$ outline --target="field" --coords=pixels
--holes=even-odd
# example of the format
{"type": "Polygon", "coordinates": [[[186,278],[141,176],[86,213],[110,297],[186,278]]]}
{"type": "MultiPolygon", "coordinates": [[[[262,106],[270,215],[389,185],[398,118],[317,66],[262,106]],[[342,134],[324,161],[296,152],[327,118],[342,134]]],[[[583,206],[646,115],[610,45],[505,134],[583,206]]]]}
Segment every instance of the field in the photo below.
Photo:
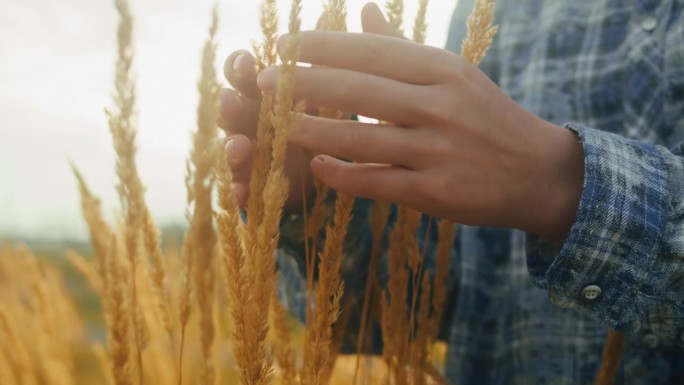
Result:
{"type": "MultiPolygon", "coordinates": [[[[289,181],[284,169],[288,136],[296,115],[305,107],[291,97],[297,60],[301,2],[293,0],[288,29],[294,37],[280,57],[276,52],[278,10],[275,1],[264,0],[261,6],[262,41],[254,47],[260,70],[280,63],[280,75],[276,95],[262,95],[247,209],[238,207],[231,185],[231,175],[221,151],[223,134],[217,129],[220,86],[215,68],[218,13],[214,11],[202,53],[202,71],[197,86],[200,95],[197,122],[185,172],[187,191],[187,226],[161,231],[146,203],[144,183],[139,175],[136,156],[136,85],[134,75],[134,19],[126,0],[114,1],[119,17],[113,100],[106,113],[116,157],[116,189],[122,206],[113,224],[106,221],[98,197],[94,196],[76,164],[72,166],[90,236],[90,244],[51,245],[38,242],[7,242],[0,251],[0,384],[271,384],[327,384],[370,383],[413,384],[446,383],[440,369],[445,350],[437,339],[455,225],[444,220],[435,225],[440,233],[436,270],[426,271],[416,236],[421,214],[404,206],[397,207],[398,218],[389,231],[388,281],[383,288],[374,274],[391,205],[376,202],[370,221],[375,236],[361,314],[357,355],[341,356],[338,351],[348,322],[344,281],[339,270],[345,254],[345,242],[356,199],[318,184],[302,229],[305,246],[300,261],[306,273],[306,316],[303,324],[291,317],[279,299],[275,257],[289,181]],[[382,329],[383,351],[380,357],[362,355],[373,323],[382,329]]],[[[481,60],[497,29],[491,26],[493,1],[481,0],[475,6],[463,52],[475,64],[481,60]]],[[[331,0],[325,3],[325,29],[346,31],[345,1],[331,0]]],[[[424,43],[427,1],[420,0],[413,33],[415,42],[424,43]]],[[[403,29],[403,2],[395,0],[386,2],[390,22],[398,31],[403,29]]],[[[319,116],[339,119],[343,112],[320,109],[319,116]]]]}

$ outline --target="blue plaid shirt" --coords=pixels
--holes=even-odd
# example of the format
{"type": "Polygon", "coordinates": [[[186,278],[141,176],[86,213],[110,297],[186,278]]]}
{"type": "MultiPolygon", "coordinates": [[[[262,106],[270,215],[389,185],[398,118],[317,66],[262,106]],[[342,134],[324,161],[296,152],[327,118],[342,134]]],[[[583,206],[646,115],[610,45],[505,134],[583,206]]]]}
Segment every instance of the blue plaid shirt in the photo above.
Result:
{"type": "MultiPolygon", "coordinates": [[[[633,385],[684,384],[684,126],[684,0],[498,0],[496,16],[499,32],[481,67],[502,89],[522,106],[545,119],[577,133],[585,154],[585,182],[578,210],[568,238],[560,249],[534,235],[517,230],[460,226],[454,249],[442,335],[448,346],[445,374],[454,384],[592,384],[600,365],[602,350],[609,327],[625,332],[627,340],[616,383],[633,385]]],[[[302,317],[304,310],[305,286],[303,282],[301,226],[296,218],[288,218],[283,228],[284,237],[277,257],[282,276],[281,293],[288,307],[302,317]]],[[[371,239],[366,219],[369,201],[357,203],[345,264],[346,292],[350,298],[362,297],[371,239]]],[[[465,33],[465,20],[474,0],[461,0],[453,18],[447,48],[456,52],[465,33]]],[[[434,265],[435,234],[429,234],[426,266],[434,265]]],[[[358,311],[353,307],[348,341],[355,341],[353,324],[358,311]]],[[[380,278],[384,280],[386,273],[381,267],[380,278]]]]}

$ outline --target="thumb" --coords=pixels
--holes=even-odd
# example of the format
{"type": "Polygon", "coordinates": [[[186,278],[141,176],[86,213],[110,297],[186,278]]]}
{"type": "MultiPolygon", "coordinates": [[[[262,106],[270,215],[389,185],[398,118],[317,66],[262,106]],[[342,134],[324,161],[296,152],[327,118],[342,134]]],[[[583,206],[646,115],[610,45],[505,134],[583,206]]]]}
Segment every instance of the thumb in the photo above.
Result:
{"type": "Polygon", "coordinates": [[[372,2],[366,4],[363,8],[361,14],[362,20],[362,27],[364,32],[400,38],[405,38],[396,29],[387,22],[381,10],[376,3],[372,2]]]}

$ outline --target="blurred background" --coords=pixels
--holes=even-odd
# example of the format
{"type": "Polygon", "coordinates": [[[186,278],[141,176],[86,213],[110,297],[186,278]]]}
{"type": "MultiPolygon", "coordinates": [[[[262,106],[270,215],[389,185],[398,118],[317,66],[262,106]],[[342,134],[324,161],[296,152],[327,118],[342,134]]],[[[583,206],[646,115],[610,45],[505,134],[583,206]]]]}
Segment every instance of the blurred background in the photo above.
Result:
{"type": "MultiPolygon", "coordinates": [[[[105,213],[112,213],[119,208],[115,189],[114,156],[103,109],[110,105],[115,53],[116,16],[112,1],[92,0],[2,0],[0,7],[0,239],[49,242],[86,241],[87,234],[80,210],[79,196],[68,163],[69,158],[80,168],[94,193],[102,198],[105,213]]],[[[142,179],[147,188],[146,197],[157,223],[167,228],[182,227],[184,223],[185,196],[184,177],[191,132],[194,128],[201,46],[205,37],[214,0],[146,0],[130,2],[135,19],[136,72],[138,88],[138,163],[142,179]]],[[[251,40],[260,37],[258,26],[258,1],[219,0],[220,20],[218,69],[222,69],[222,61],[232,50],[251,47],[251,40]]],[[[451,14],[457,0],[431,0],[428,12],[428,45],[444,46],[451,14]]],[[[303,0],[303,28],[312,28],[322,8],[322,0],[303,0]]],[[[348,22],[351,31],[360,31],[360,10],[367,0],[348,0],[348,22]]],[[[407,1],[405,20],[412,23],[418,1],[407,1]]],[[[286,18],[290,2],[279,1],[281,13],[286,18]]]]}

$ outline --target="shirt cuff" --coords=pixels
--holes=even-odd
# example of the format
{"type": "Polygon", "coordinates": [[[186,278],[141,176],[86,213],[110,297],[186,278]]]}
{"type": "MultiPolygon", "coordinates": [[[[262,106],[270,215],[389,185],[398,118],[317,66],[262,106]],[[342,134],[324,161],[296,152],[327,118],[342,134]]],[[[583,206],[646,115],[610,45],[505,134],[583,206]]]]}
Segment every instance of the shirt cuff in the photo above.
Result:
{"type": "Polygon", "coordinates": [[[646,326],[652,308],[659,306],[662,312],[662,299],[657,297],[667,280],[667,273],[660,268],[657,257],[662,246],[662,234],[667,223],[668,207],[667,201],[668,181],[667,168],[658,147],[631,140],[576,124],[567,124],[566,128],[576,133],[584,150],[585,176],[582,195],[573,225],[563,245],[559,247],[533,234],[527,234],[526,246],[528,269],[535,285],[548,290],[551,302],[561,307],[578,309],[591,317],[619,330],[634,331],[646,326]]]}

